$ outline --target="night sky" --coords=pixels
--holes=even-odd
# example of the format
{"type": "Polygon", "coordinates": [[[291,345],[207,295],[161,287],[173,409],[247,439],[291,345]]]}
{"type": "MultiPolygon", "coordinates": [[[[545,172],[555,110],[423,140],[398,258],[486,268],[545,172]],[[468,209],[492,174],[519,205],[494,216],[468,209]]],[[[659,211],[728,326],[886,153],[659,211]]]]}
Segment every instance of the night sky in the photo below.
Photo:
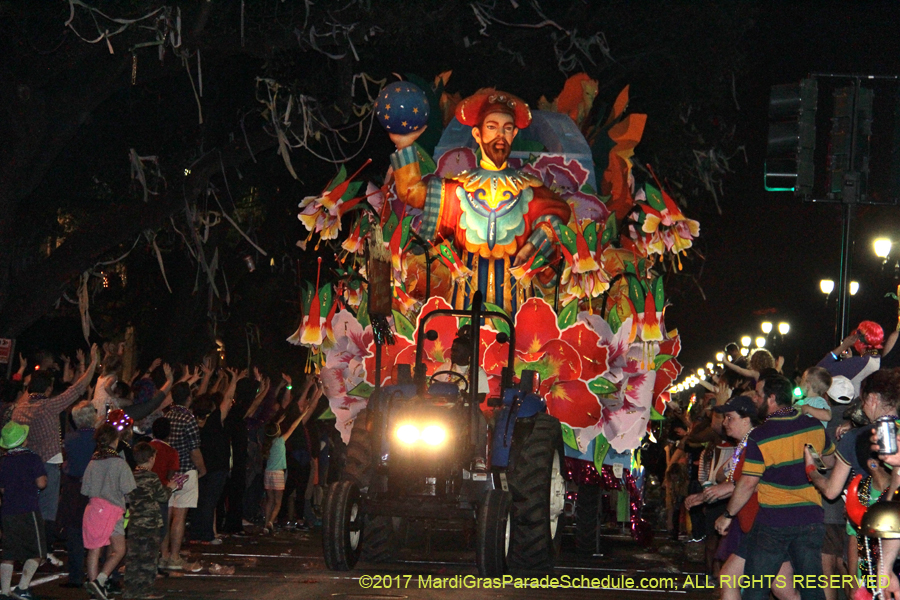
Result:
{"type": "MultiPolygon", "coordinates": [[[[700,220],[707,254],[698,278],[705,300],[697,288],[677,300],[665,315],[668,327],[678,327],[685,345],[680,359],[688,371],[704,365],[729,341],[737,341],[741,335],[759,336],[761,321],[788,321],[792,328],[784,343],[785,373],[811,366],[835,345],[836,293],[827,300],[819,290],[819,279],[839,279],[841,231],[840,205],[804,203],[789,193],[766,193],[763,188],[763,167],[767,129],[767,105],[770,85],[796,82],[810,72],[855,73],[890,75],[900,74],[900,41],[896,29],[900,12],[897,3],[863,3],[781,2],[767,4],[747,41],[753,91],[741,98],[749,164],[727,180],[723,215],[689,215],[700,220]]],[[[852,246],[851,279],[860,282],[860,290],[850,303],[850,328],[863,319],[875,320],[889,331],[897,325],[897,303],[884,294],[897,289],[892,260],[884,272],[870,245],[874,238],[884,236],[900,242],[900,208],[861,206],[857,211],[851,234],[852,246]]]]}

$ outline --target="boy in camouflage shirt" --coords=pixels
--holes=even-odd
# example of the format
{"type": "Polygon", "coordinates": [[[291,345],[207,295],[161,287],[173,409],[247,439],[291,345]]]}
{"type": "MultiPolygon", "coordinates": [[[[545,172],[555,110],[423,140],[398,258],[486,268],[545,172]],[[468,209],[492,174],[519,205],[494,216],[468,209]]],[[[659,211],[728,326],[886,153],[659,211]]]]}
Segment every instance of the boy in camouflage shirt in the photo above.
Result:
{"type": "Polygon", "coordinates": [[[156,449],[148,443],[142,442],[134,446],[133,455],[137,465],[134,470],[134,477],[137,487],[129,496],[130,513],[128,529],[128,550],[125,575],[126,592],[124,597],[146,600],[163,598],[163,595],[153,594],[152,590],[157,572],[157,559],[161,540],[160,531],[163,524],[159,507],[159,503],[168,501],[169,496],[178,486],[178,482],[174,480],[164,487],[156,473],[152,471],[156,456],[156,449]]]}

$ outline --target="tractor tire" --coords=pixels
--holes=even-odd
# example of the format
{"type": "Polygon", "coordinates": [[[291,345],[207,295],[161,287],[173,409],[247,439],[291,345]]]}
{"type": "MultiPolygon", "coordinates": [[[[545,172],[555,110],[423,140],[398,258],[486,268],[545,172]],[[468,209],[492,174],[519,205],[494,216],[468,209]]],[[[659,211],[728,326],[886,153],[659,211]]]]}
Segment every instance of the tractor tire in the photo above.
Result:
{"type": "MultiPolygon", "coordinates": [[[[515,445],[507,474],[507,479],[513,500],[512,515],[513,520],[512,535],[508,560],[510,570],[521,572],[552,571],[555,560],[560,551],[562,528],[561,515],[565,497],[565,482],[562,472],[562,440],[561,427],[558,420],[546,414],[539,414],[534,417],[532,430],[524,435],[515,435],[515,445]]],[[[528,423],[519,423],[516,428],[527,427],[528,423]]]]}
{"type": "Polygon", "coordinates": [[[365,521],[362,538],[363,543],[362,560],[372,563],[383,563],[390,562],[394,555],[394,542],[393,519],[389,516],[377,515],[379,516],[368,516],[365,521]]]}
{"type": "Polygon", "coordinates": [[[367,415],[365,408],[355,418],[351,431],[351,436],[346,452],[346,458],[344,468],[341,474],[341,481],[350,481],[357,485],[360,490],[366,489],[371,482],[374,466],[371,433],[366,429],[367,415]]]}
{"type": "Polygon", "coordinates": [[[512,502],[512,497],[510,493],[499,489],[493,489],[488,491],[478,510],[476,528],[476,563],[480,577],[500,577],[505,574],[508,566],[507,561],[510,545],[512,526],[511,512],[512,502]]]}
{"type": "Polygon", "coordinates": [[[326,498],[323,523],[323,548],[326,565],[330,570],[345,571],[352,569],[360,558],[363,514],[361,510],[362,506],[362,498],[358,487],[350,481],[341,481],[331,485],[326,498]]]}
{"type": "Polygon", "coordinates": [[[575,507],[575,542],[578,553],[587,556],[591,556],[598,551],[597,545],[599,521],[598,510],[599,512],[600,489],[599,485],[584,484],[579,486],[575,507]]]}

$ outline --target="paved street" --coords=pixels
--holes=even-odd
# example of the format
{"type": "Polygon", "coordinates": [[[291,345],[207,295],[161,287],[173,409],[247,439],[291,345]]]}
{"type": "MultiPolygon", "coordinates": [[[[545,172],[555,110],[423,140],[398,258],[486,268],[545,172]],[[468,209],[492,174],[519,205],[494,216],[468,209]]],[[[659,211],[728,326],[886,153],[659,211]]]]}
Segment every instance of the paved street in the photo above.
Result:
{"type": "MultiPolygon", "coordinates": [[[[201,573],[176,574],[158,581],[154,591],[172,599],[198,600],[263,598],[272,600],[303,599],[338,599],[342,600],[424,598],[451,598],[458,600],[489,598],[544,598],[549,595],[576,599],[619,598],[662,598],[709,599],[715,597],[712,590],[689,587],[711,585],[699,571],[702,565],[692,558],[697,557],[697,544],[673,543],[660,534],[653,550],[639,549],[630,538],[620,534],[602,536],[603,555],[579,558],[571,549],[571,539],[564,540],[564,553],[553,576],[564,589],[520,588],[515,585],[541,584],[540,579],[512,580],[498,588],[482,589],[502,582],[478,580],[474,564],[474,551],[463,549],[465,541],[461,535],[440,531],[400,551],[397,561],[389,564],[361,564],[349,573],[331,573],[325,569],[319,532],[284,532],[265,537],[227,538],[222,546],[189,546],[192,560],[200,562],[204,569],[201,573]],[[235,566],[234,576],[212,575],[207,571],[212,564],[235,566]],[[575,588],[579,584],[596,588],[575,588]]],[[[86,592],[61,588],[64,574],[42,573],[37,576],[42,583],[34,591],[42,598],[87,599],[86,592]]],[[[545,586],[553,583],[546,577],[545,586]]]]}

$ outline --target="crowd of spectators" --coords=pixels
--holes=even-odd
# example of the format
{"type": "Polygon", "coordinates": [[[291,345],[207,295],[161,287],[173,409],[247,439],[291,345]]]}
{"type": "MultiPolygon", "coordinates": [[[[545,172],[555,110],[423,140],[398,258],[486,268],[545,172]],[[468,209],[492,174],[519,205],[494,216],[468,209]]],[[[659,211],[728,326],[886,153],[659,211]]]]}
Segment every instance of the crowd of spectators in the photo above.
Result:
{"type": "Polygon", "coordinates": [[[897,422],[900,404],[900,350],[895,349],[896,330],[885,339],[881,326],[867,320],[815,365],[786,377],[782,360],[763,348],[744,358],[729,344],[723,369],[715,374],[685,408],[673,402],[669,412],[671,439],[666,449],[665,482],[669,531],[676,540],[687,525],[690,541],[704,544],[708,572],[718,578],[723,599],[806,599],[869,598],[883,587],[886,597],[900,598],[894,562],[900,548],[900,541],[869,538],[860,521],[867,506],[893,499],[900,483],[900,455],[879,454],[875,431],[877,422],[897,422]]]}
{"type": "Polygon", "coordinates": [[[110,345],[102,350],[95,345],[87,355],[78,350],[75,360],[41,351],[31,360],[19,354],[17,371],[4,387],[0,415],[0,484],[3,533],[0,594],[22,600],[33,598],[29,583],[43,563],[50,562],[68,572],[64,587],[83,587],[99,600],[124,592],[125,598],[162,598],[154,589],[154,580],[172,571],[197,571],[201,566],[185,561],[184,544],[219,545],[224,535],[270,534],[278,528],[306,529],[317,523],[319,512],[315,490],[328,483],[331,454],[336,452],[336,433],[319,379],[310,375],[295,389],[287,373],[271,378],[256,368],[249,371],[214,366],[209,358],[199,365],[169,365],[155,359],[143,372],[123,373],[123,347],[110,345]],[[53,552],[56,546],[65,547],[66,564],[53,552]],[[15,565],[21,564],[21,577],[12,587],[15,565]]]}

